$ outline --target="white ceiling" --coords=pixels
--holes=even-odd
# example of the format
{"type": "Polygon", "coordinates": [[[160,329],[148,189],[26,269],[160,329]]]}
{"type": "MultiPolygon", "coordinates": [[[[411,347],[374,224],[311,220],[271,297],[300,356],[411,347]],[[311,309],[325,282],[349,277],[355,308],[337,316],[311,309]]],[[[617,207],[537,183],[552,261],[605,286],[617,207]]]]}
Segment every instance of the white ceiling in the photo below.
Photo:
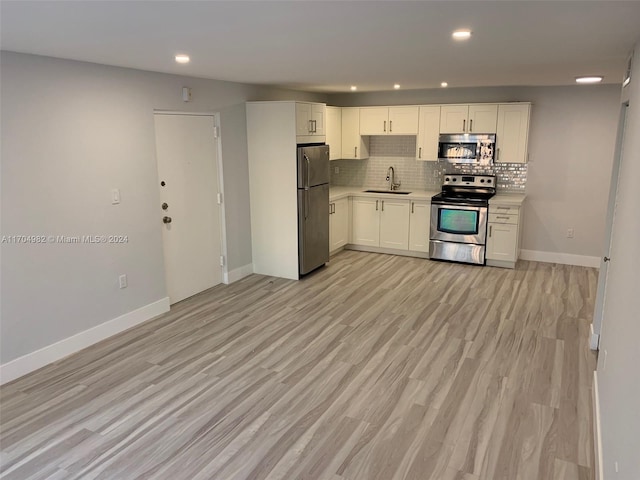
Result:
{"type": "Polygon", "coordinates": [[[403,89],[432,88],[447,80],[450,87],[527,85],[573,85],[576,76],[588,74],[605,75],[605,83],[620,83],[631,48],[640,37],[640,1],[331,1],[254,2],[244,1],[48,1],[1,0],[0,5],[1,48],[6,50],[229,81],[276,85],[302,90],[327,92],[348,91],[350,85],[357,85],[360,91],[391,90],[394,83],[400,83],[403,89]],[[463,43],[450,39],[452,30],[465,27],[474,31],[471,40],[463,43]],[[175,64],[174,55],[183,51],[193,58],[187,66],[175,64]]]}

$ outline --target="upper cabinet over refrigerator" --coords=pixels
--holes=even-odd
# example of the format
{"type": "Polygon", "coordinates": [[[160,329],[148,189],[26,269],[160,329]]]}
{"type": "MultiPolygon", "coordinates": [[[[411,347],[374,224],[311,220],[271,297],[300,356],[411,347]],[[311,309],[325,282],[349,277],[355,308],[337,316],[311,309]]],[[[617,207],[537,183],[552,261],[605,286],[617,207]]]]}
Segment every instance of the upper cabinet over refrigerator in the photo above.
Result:
{"type": "Polygon", "coordinates": [[[296,102],[296,135],[298,144],[309,143],[325,143],[325,127],[326,105],[318,103],[296,102]]]}

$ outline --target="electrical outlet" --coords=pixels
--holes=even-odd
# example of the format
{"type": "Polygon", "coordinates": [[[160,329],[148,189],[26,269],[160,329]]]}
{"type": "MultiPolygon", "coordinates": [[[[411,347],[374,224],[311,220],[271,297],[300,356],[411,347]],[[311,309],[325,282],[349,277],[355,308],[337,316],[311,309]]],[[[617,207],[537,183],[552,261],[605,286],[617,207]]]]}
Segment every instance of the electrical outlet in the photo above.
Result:
{"type": "Polygon", "coordinates": [[[435,178],[439,177],[440,173],[438,170],[434,170],[433,173],[433,177],[437,177],[435,178]]]}
{"type": "Polygon", "coordinates": [[[574,229],[572,228],[568,228],[567,231],[567,238],[574,238],[574,229]]]}
{"type": "Polygon", "coordinates": [[[120,202],[120,190],[118,189],[112,189],[111,194],[112,200],[112,204],[119,204],[120,202]]]}
{"type": "Polygon", "coordinates": [[[334,169],[334,173],[337,174],[339,174],[339,168],[337,165],[334,169]]]}
{"type": "Polygon", "coordinates": [[[125,274],[119,276],[119,288],[122,289],[127,288],[128,284],[127,279],[127,275],[125,274]]]}

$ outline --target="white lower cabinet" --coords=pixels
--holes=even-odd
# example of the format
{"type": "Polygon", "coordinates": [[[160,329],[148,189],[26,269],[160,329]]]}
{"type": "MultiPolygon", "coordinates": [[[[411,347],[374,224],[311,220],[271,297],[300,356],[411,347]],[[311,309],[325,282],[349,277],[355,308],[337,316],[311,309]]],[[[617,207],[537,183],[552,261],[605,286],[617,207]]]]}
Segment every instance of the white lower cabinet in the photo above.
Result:
{"type": "Polygon", "coordinates": [[[380,222],[380,247],[395,249],[407,250],[409,245],[409,226],[410,208],[409,201],[405,200],[393,200],[381,199],[380,222]]]}
{"type": "Polygon", "coordinates": [[[366,197],[353,197],[352,202],[352,243],[358,245],[375,246],[379,246],[380,217],[379,212],[379,205],[380,201],[374,198],[366,197]]]}
{"type": "Polygon", "coordinates": [[[353,197],[352,204],[352,244],[359,245],[392,249],[408,250],[409,240],[409,228],[410,202],[406,200],[398,200],[386,198],[353,197]]]}
{"type": "Polygon", "coordinates": [[[486,265],[510,268],[514,268],[518,259],[519,253],[519,243],[522,220],[519,207],[509,206],[489,205],[489,215],[486,250],[486,265]]]}
{"type": "Polygon", "coordinates": [[[412,251],[416,251],[425,253],[429,252],[430,219],[431,207],[430,202],[425,202],[411,201],[410,219],[409,226],[409,244],[408,249],[412,251]]]}
{"type": "Polygon", "coordinates": [[[347,197],[330,203],[329,207],[330,219],[329,227],[330,231],[330,252],[334,252],[348,243],[349,239],[349,202],[347,197]]]}

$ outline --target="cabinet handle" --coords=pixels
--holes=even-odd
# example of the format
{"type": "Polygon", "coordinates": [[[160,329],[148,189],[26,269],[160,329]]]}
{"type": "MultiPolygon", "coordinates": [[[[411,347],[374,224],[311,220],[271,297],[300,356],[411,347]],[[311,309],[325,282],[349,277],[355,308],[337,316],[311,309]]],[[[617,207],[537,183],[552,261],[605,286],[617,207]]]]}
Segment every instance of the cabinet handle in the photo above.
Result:
{"type": "Polygon", "coordinates": [[[507,206],[498,206],[495,208],[500,209],[502,209],[507,210],[511,208],[507,206]]]}
{"type": "Polygon", "coordinates": [[[354,158],[357,158],[357,147],[358,146],[354,147],[354,158]]]}
{"type": "Polygon", "coordinates": [[[392,130],[392,122],[390,119],[389,124],[389,128],[390,126],[389,131],[391,134],[392,130]]]}
{"type": "Polygon", "coordinates": [[[312,125],[313,120],[308,120],[308,132],[311,133],[313,132],[313,126],[312,128],[313,123],[312,125]]]}
{"type": "Polygon", "coordinates": [[[419,147],[419,153],[418,158],[421,158],[421,153],[422,147],[419,147]]]}
{"type": "Polygon", "coordinates": [[[499,160],[500,158],[500,148],[497,148],[496,155],[496,160],[499,160]]]}
{"type": "Polygon", "coordinates": [[[413,215],[414,211],[414,202],[411,202],[411,212],[413,215]]]}
{"type": "Polygon", "coordinates": [[[470,123],[469,132],[472,132],[473,130],[473,119],[470,119],[470,123]]]}
{"type": "Polygon", "coordinates": [[[489,237],[493,236],[492,235],[492,225],[490,225],[489,228],[489,237]]]}
{"type": "Polygon", "coordinates": [[[381,203],[381,210],[384,211],[384,200],[382,200],[381,203]]]}
{"type": "Polygon", "coordinates": [[[463,119],[463,127],[462,129],[464,133],[466,130],[466,119],[463,119]]]}
{"type": "Polygon", "coordinates": [[[383,124],[383,131],[386,132],[386,121],[384,121],[383,124]]]}
{"type": "Polygon", "coordinates": [[[511,217],[507,216],[496,216],[497,219],[508,219],[511,217]]]}
{"type": "Polygon", "coordinates": [[[376,211],[378,211],[378,202],[380,201],[376,200],[376,211]]]}
{"type": "Polygon", "coordinates": [[[316,133],[317,133],[317,121],[315,120],[313,120],[313,132],[316,133]]]}

